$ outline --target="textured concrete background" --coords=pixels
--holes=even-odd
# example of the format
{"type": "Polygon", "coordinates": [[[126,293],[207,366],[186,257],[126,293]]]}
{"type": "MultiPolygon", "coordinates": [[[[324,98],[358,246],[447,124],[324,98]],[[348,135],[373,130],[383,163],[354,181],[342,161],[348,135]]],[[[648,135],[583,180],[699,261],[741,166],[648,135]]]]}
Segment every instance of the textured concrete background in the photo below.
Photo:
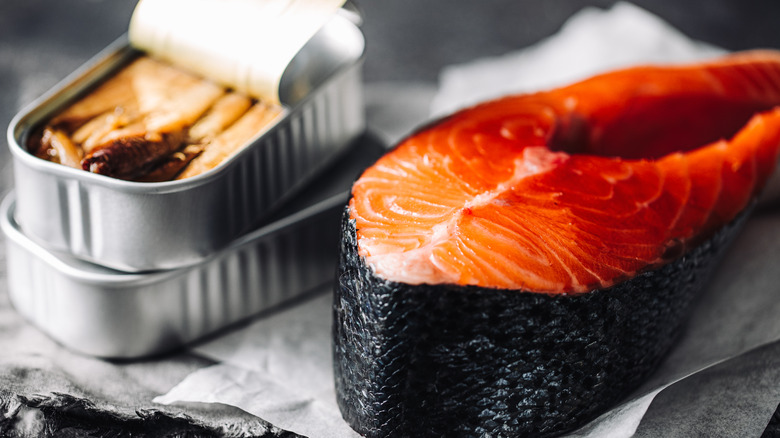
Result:
{"type": "MultiPolygon", "coordinates": [[[[365,31],[370,45],[366,68],[366,79],[414,79],[435,80],[438,70],[444,65],[460,62],[487,55],[497,55],[529,45],[556,32],[569,16],[586,5],[608,7],[616,2],[612,0],[493,0],[489,1],[449,0],[367,0],[360,3],[365,11],[366,22],[365,31]]],[[[780,47],[780,1],[692,0],[638,0],[633,2],[666,20],[692,38],[703,40],[733,50],[761,47],[780,47]]]]}
{"type": "MultiPolygon", "coordinates": [[[[584,6],[610,7],[615,0],[494,0],[484,1],[462,0],[358,0],[365,17],[365,31],[369,45],[365,73],[366,81],[389,80],[435,80],[438,71],[442,66],[488,55],[495,55],[529,45],[556,32],[569,16],[584,6]]],[[[8,50],[33,50],[58,51],[71,56],[71,60],[51,69],[67,72],[124,31],[136,0],[3,0],[0,4],[0,44],[3,56],[0,66],[6,74],[8,50]]],[[[759,47],[780,47],[780,2],[769,0],[635,0],[634,3],[658,15],[690,36],[734,50],[759,47]]]]}

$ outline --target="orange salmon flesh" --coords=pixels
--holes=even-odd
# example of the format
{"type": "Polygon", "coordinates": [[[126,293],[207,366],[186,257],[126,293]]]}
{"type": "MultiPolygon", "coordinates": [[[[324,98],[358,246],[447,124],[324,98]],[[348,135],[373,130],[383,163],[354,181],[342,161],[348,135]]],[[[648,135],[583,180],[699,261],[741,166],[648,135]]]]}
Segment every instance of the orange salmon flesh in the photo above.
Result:
{"type": "Polygon", "coordinates": [[[607,73],[561,88],[543,92],[505,97],[462,110],[409,136],[367,170],[353,185],[349,218],[356,220],[359,253],[380,278],[410,284],[455,284],[546,293],[579,293],[604,288],[674,260],[727,224],[756,197],[775,168],[780,143],[780,51],[750,51],[729,55],[709,62],[680,66],[644,66],[607,73]]]}

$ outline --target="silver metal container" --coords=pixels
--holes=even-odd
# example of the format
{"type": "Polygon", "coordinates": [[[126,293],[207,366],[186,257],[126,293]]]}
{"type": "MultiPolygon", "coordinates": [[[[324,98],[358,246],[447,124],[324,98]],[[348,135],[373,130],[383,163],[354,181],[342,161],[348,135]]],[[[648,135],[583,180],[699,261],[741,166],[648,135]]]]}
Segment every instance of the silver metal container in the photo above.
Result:
{"type": "Polygon", "coordinates": [[[129,272],[174,268],[194,263],[225,247],[252,228],[277,205],[300,187],[343,150],[365,127],[361,87],[361,70],[365,41],[358,26],[345,15],[337,14],[303,47],[286,69],[281,81],[280,96],[287,113],[273,126],[227,162],[208,172],[185,180],[155,183],[129,182],[78,170],[39,159],[28,153],[24,146],[31,130],[139,54],[122,38],[49,93],[30,105],[13,119],[8,130],[8,142],[14,162],[16,204],[13,210],[15,222],[27,236],[47,248],[70,253],[82,259],[129,272]]]}
{"type": "Polygon", "coordinates": [[[362,137],[335,167],[331,167],[301,195],[292,200],[267,224],[235,241],[228,247],[191,266],[170,270],[145,273],[127,273],[89,263],[68,254],[47,250],[26,236],[14,218],[18,199],[12,191],[0,206],[0,225],[6,236],[9,290],[11,301],[18,312],[54,339],[69,348],[90,355],[114,358],[132,358],[165,352],[202,337],[283,302],[300,297],[334,280],[341,218],[351,184],[362,169],[376,159],[384,148],[370,137],[362,137]]]}

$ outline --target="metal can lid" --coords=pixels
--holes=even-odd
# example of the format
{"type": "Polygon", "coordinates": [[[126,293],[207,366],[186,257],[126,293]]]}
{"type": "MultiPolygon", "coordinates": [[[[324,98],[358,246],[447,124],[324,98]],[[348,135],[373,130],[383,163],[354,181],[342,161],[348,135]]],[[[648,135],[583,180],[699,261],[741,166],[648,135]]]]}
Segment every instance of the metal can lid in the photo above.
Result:
{"type": "Polygon", "coordinates": [[[130,21],[129,38],[133,46],[154,56],[232,88],[272,103],[279,103],[279,84],[286,67],[303,46],[344,4],[346,0],[140,0],[130,21]]]}

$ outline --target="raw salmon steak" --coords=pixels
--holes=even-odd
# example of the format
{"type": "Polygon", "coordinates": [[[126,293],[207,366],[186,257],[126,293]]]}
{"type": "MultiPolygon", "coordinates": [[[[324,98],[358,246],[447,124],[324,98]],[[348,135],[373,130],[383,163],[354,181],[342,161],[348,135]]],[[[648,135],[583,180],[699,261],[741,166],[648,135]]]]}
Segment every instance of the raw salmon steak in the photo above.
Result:
{"type": "Polygon", "coordinates": [[[702,284],[774,170],[780,147],[780,52],[752,50],[697,64],[680,66],[643,66],[607,73],[559,89],[502,98],[465,109],[414,132],[367,170],[355,183],[344,219],[341,262],[335,300],[334,348],[337,390],[342,414],[355,429],[367,436],[546,436],[573,428],[590,419],[638,385],[668,350],[681,324],[692,296],[702,284]]]}

